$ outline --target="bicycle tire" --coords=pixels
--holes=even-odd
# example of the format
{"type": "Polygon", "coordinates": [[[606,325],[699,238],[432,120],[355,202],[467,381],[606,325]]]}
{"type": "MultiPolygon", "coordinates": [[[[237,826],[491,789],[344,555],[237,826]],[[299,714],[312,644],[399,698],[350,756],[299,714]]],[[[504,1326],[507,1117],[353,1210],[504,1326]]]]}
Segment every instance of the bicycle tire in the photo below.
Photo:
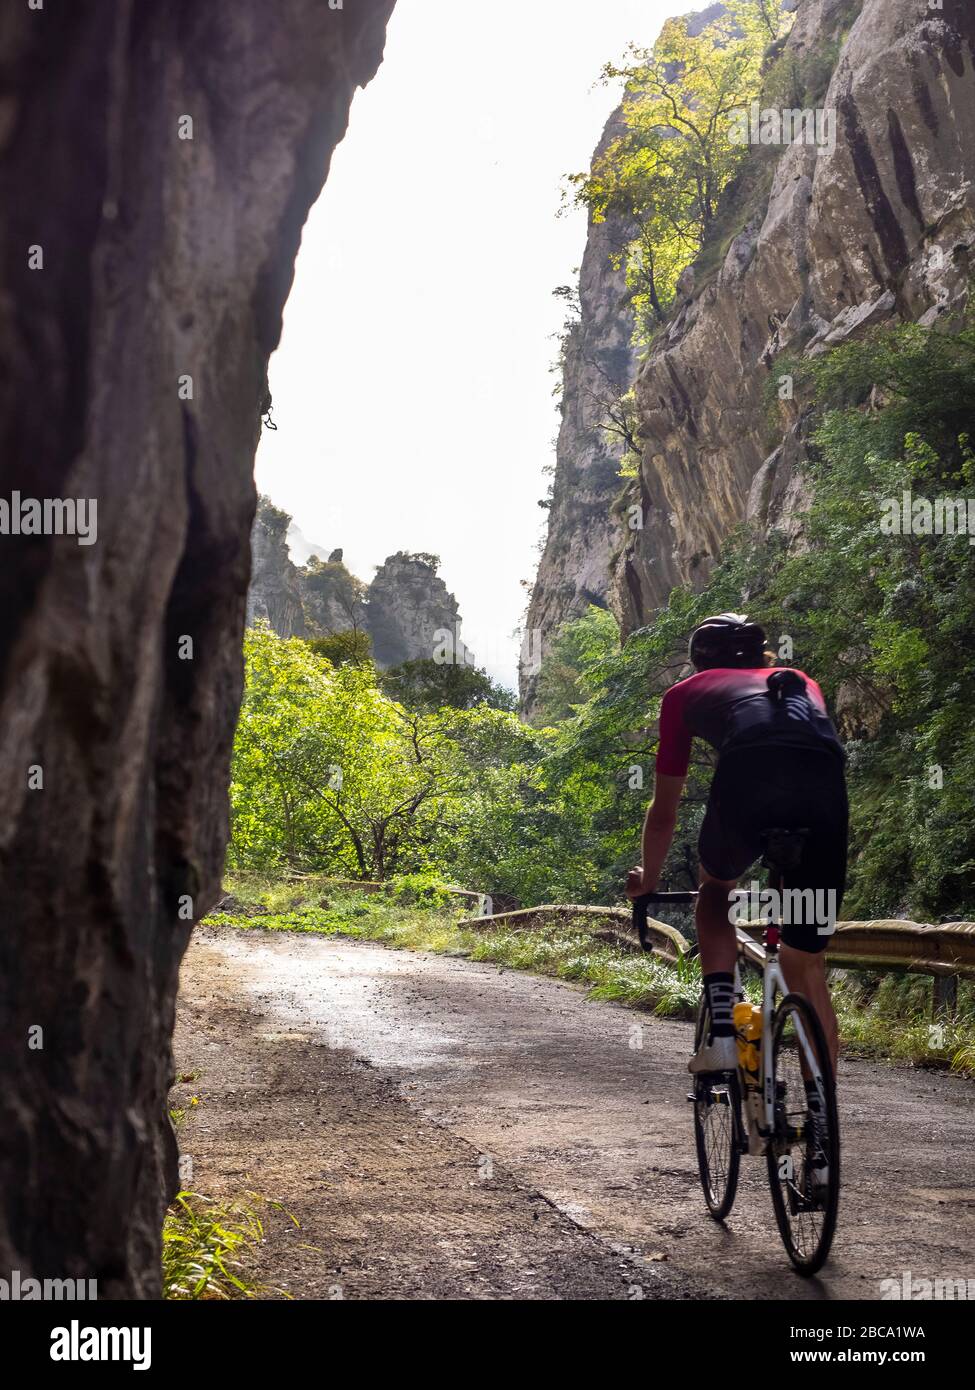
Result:
{"type": "MultiPolygon", "coordinates": [[[[723,1221],[731,1211],[737,1192],[740,1164],[741,1097],[738,1073],[722,1073],[720,1078],[694,1075],[694,1124],[699,1173],[706,1204],[711,1215],[716,1221],[723,1221]],[[719,1109],[728,1109],[724,1133],[717,1133],[717,1142],[709,1150],[706,1120],[719,1109]],[[724,1169],[711,1157],[715,1160],[726,1157],[724,1169]]],[[[710,1015],[706,1001],[702,999],[699,1009],[695,1038],[695,1052],[710,1027],[710,1015]]]]}
{"type": "Polygon", "coordinates": [[[771,1066],[776,1118],[775,1132],[768,1143],[767,1164],[773,1208],[781,1238],[794,1268],[806,1277],[816,1274],[828,1257],[837,1225],[840,1187],[840,1140],[835,1084],[824,1032],[817,1014],[805,996],[791,992],[780,1001],[772,1022],[771,1066]],[[785,1127],[785,1113],[779,1113],[780,1054],[783,1049],[783,1035],[788,1019],[793,1015],[800,1016],[815,1051],[826,1091],[825,1131],[829,1178],[826,1192],[816,1204],[810,1204],[803,1189],[807,1187],[806,1161],[801,1177],[784,1177],[782,1173],[782,1146],[789,1137],[779,1131],[785,1127]],[[809,1246],[797,1244],[791,1215],[821,1213],[822,1221],[818,1236],[809,1246]],[[790,1204],[796,1207],[795,1214],[789,1211],[790,1204]]]}

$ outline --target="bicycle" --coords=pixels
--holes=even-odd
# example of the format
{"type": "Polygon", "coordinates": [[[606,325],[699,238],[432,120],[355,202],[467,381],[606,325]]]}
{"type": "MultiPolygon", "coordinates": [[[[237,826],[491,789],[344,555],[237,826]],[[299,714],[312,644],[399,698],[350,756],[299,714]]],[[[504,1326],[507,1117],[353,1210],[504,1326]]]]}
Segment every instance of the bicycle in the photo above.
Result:
{"type": "MultiPolygon", "coordinates": [[[[688,1100],[694,1104],[695,1137],[701,1182],[710,1215],[721,1222],[729,1215],[736,1197],[741,1155],[765,1156],[776,1222],[790,1260],[800,1275],[816,1274],[828,1257],[837,1223],[840,1180],[840,1142],[834,1078],[824,1032],[815,1010],[803,995],[789,991],[778,960],[781,921],[767,923],[763,947],[737,926],[738,962],[734,973],[739,1064],[737,1071],[696,1075],[688,1100]],[[759,1037],[753,1012],[744,1034],[738,1025],[748,1007],[742,987],[740,963],[744,959],[763,974],[759,1037]],[[818,1097],[819,1120],[811,1115],[805,1082],[810,1080],[818,1097]]],[[[766,832],[764,862],[774,877],[769,886],[782,887],[784,873],[798,862],[805,831],[773,828],[766,832]]],[[[644,951],[650,949],[646,922],[650,903],[694,903],[697,893],[648,893],[633,901],[633,919],[644,951]]],[[[695,1032],[695,1053],[711,1027],[707,998],[702,995],[695,1032]]]]}

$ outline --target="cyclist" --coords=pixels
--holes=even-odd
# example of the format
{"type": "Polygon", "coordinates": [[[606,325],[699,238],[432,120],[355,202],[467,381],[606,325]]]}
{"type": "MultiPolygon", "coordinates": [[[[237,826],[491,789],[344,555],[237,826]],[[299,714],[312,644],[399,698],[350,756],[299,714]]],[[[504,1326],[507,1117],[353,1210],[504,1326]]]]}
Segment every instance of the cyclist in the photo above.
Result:
{"type": "MultiPolygon", "coordinates": [[[[700,879],[696,921],[703,978],[713,1028],[689,1064],[690,1072],[734,1071],[737,1062],[732,1013],[736,943],[731,895],[745,871],[762,855],[761,832],[774,827],[809,829],[798,867],[784,877],[783,889],[818,890],[817,898],[829,904],[829,914],[800,912],[807,920],[785,923],[781,937],[780,963],[789,989],[804,994],[817,1011],[825,1032],[835,1073],[838,1028],[827,985],[824,952],[845,888],[848,814],[843,751],[817,683],[799,670],[776,669],[762,628],[742,614],[724,613],[703,621],[692,634],[687,655],[696,672],[667,691],[661,705],[654,793],[643,827],[642,865],[628,874],[627,893],[632,898],[654,891],[673,836],[678,806],[688,770],[693,736],[702,737],[719,752],[699,841],[700,879]]],[[[808,905],[810,895],[792,892],[788,903],[808,905]]],[[[809,1102],[819,1108],[814,1091],[809,1102]]]]}

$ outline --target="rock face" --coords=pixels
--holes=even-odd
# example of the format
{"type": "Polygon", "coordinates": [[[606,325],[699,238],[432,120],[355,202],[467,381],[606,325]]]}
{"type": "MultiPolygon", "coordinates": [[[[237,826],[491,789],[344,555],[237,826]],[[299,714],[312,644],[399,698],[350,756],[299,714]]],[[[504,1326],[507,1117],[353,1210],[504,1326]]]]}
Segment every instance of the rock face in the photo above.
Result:
{"type": "Polygon", "coordinates": [[[352,93],[378,69],[392,0],[359,0],[338,10],[316,0],[211,0],[205,5],[106,3],[8,7],[0,32],[5,85],[0,140],[0,496],[97,498],[97,543],[80,547],[71,536],[0,536],[0,872],[0,1022],[3,1068],[0,1102],[0,1275],[96,1278],[101,1297],[158,1296],[161,1215],[177,1183],[175,1141],[166,1115],[177,969],[193,923],[217,898],[228,826],[229,756],[242,679],[241,647],[255,499],[252,474],[268,357],[276,343],[303,222],[345,129],[352,93]]]}
{"type": "MultiPolygon", "coordinates": [[[[606,607],[611,579],[608,560],[619,533],[619,522],[609,511],[622,486],[618,469],[627,446],[619,426],[625,426],[621,398],[632,386],[638,361],[632,345],[634,326],[623,269],[613,269],[612,258],[628,241],[627,229],[614,218],[595,224],[590,217],[589,232],[580,272],[578,320],[565,337],[560,424],[547,534],[528,609],[526,628],[534,639],[527,643],[519,677],[524,707],[530,713],[534,701],[538,654],[564,621],[582,614],[590,604],[606,607]],[[611,416],[616,428],[604,427],[611,416]]],[[[620,108],[613,115],[593,156],[596,160],[623,130],[620,108]]]]}
{"type": "Polygon", "coordinates": [[[399,552],[388,558],[377,570],[367,592],[367,623],[377,664],[386,667],[419,658],[432,658],[437,651],[444,651],[449,643],[454,662],[473,661],[460,639],[460,617],[457,602],[438,575],[436,557],[399,552]]]}
{"type": "Polygon", "coordinates": [[[289,542],[290,519],[286,514],[271,506],[262,498],[259,503],[251,534],[251,575],[247,598],[247,623],[265,620],[279,635],[305,637],[307,633],[298,568],[291,562],[289,542]]]}
{"type": "Polygon", "coordinates": [[[777,159],[770,194],[748,218],[711,283],[697,287],[639,373],[636,386],[643,448],[641,475],[630,499],[643,507],[644,529],[628,537],[615,560],[611,600],[625,632],[642,625],[675,585],[702,583],[729,528],[749,513],[758,524],[792,527],[803,500],[794,467],[803,454],[801,422],[783,408],[784,434],[770,450],[762,393],[779,354],[818,353],[876,324],[911,320],[930,325],[957,312],[966,296],[975,239],[975,12],[966,0],[945,0],[941,11],[909,0],[808,0],[800,6],[786,49],[800,61],[839,50],[821,105],[836,115],[835,147],[792,144],[777,159]]]}
{"type": "Polygon", "coordinates": [[[428,658],[452,645],[455,660],[474,661],[459,638],[461,621],[457,602],[437,573],[439,562],[437,556],[399,552],[385,560],[368,587],[350,573],[342,561],[342,549],[333,550],[325,562],[312,553],[306,565],[298,567],[290,559],[288,539],[296,530],[289,516],[261,497],[252,532],[252,574],[247,603],[247,622],[264,619],[281,636],[317,637],[356,629],[368,633],[377,665],[383,669],[411,659],[428,658]]]}
{"type": "Polygon", "coordinates": [[[366,587],[351,574],[339,558],[322,561],[313,556],[298,572],[298,587],[301,599],[306,636],[318,636],[367,627],[363,598],[366,587]]]}
{"type": "Polygon", "coordinates": [[[247,599],[247,624],[263,619],[282,637],[314,637],[366,626],[363,599],[364,586],[341,564],[341,550],[322,560],[317,547],[308,546],[288,515],[262,497],[259,501],[251,533],[252,570],[247,599]],[[298,546],[307,554],[307,562],[299,567],[291,560],[291,545],[297,537],[298,546]]]}
{"type": "MultiPolygon", "coordinates": [[[[574,359],[567,355],[564,416],[548,539],[527,619],[545,638],[582,605],[582,589],[608,601],[626,633],[644,624],[676,585],[701,586],[729,529],[745,517],[795,533],[804,499],[796,468],[804,452],[803,423],[794,407],[782,403],[776,436],[771,437],[764,391],[780,357],[822,352],[879,323],[948,321],[963,304],[972,272],[975,237],[975,8],[966,0],[945,0],[940,10],[918,0],[801,0],[785,49],[800,70],[824,73],[817,105],[835,114],[836,144],[750,151],[749,164],[768,166],[764,181],[758,177],[715,273],[696,268],[681,281],[678,308],[636,375],[637,420],[642,452],[640,468],[612,518],[613,480],[593,488],[598,462],[599,410],[576,426],[573,401],[587,390],[574,359]],[[625,525],[629,506],[638,507],[644,528],[634,531],[625,525]]],[[[600,342],[626,342],[628,315],[596,229],[591,233],[584,276],[597,291],[600,342]]],[[[533,681],[523,670],[521,693],[530,713],[533,681]]]]}

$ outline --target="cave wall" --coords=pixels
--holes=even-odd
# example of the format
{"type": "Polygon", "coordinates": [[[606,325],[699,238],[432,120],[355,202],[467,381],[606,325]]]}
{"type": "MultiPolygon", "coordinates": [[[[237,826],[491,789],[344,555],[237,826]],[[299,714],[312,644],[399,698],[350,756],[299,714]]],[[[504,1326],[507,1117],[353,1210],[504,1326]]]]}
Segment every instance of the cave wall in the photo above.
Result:
{"type": "Polygon", "coordinates": [[[159,1233],[165,1203],[176,1182],[175,1146],[166,1115],[176,977],[192,924],[216,900],[227,836],[229,756],[242,679],[241,651],[255,496],[252,474],[269,353],[276,346],[302,225],[345,129],[352,95],[379,67],[392,0],[278,0],[46,1],[40,9],[5,6],[0,28],[0,496],[96,498],[98,540],[82,547],[73,536],[0,535],[0,1134],[0,1275],[97,1278],[102,1298],[158,1295],[159,1233]]]}

